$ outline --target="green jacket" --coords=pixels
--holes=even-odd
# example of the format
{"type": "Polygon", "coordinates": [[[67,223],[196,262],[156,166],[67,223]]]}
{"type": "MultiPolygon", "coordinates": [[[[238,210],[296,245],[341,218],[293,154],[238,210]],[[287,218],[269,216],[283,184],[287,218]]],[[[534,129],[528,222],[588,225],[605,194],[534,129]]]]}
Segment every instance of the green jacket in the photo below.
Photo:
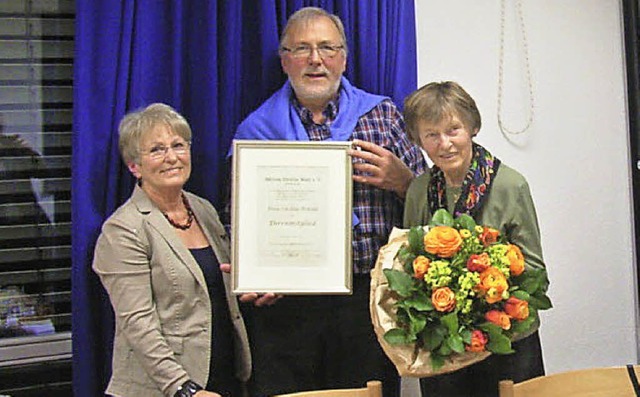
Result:
{"type": "MultiPolygon", "coordinates": [[[[540,233],[535,209],[527,181],[520,173],[502,163],[499,168],[483,207],[475,220],[479,224],[489,226],[499,230],[512,243],[518,245],[524,254],[526,266],[540,268],[545,266],[543,259],[540,238],[540,233]]],[[[428,171],[413,180],[407,192],[405,203],[404,218],[404,228],[428,224],[432,215],[429,211],[427,189],[431,176],[428,171]]],[[[460,189],[447,188],[447,197],[448,209],[451,213],[455,204],[454,194],[459,193],[460,189]]]]}

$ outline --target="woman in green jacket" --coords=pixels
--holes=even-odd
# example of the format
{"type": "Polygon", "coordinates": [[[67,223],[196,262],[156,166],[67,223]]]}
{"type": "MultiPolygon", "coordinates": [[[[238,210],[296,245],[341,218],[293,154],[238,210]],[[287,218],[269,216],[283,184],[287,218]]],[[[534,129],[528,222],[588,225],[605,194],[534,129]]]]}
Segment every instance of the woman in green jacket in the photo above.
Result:
{"type": "MultiPolygon", "coordinates": [[[[455,216],[465,213],[473,217],[476,222],[497,229],[512,243],[521,247],[527,267],[544,267],[536,212],[527,181],[521,174],[504,164],[486,149],[473,141],[481,127],[481,117],[474,100],[459,84],[450,82],[432,82],[419,89],[406,98],[404,114],[409,137],[423,148],[433,163],[431,170],[415,179],[410,186],[405,200],[404,224],[406,228],[428,224],[437,209],[445,208],[455,216]]],[[[535,333],[512,344],[516,353],[509,355],[493,355],[485,360],[452,373],[420,379],[422,397],[498,396],[498,382],[503,379],[511,379],[518,382],[544,374],[544,370],[539,335],[535,333]]]]}

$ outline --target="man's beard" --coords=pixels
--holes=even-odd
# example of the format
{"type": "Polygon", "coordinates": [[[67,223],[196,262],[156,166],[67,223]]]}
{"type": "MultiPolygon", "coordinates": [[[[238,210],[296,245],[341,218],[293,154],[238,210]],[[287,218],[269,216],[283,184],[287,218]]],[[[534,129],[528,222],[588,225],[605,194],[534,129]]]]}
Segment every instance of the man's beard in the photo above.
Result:
{"type": "Polygon", "coordinates": [[[293,79],[289,78],[290,83],[293,88],[298,100],[302,102],[306,100],[311,101],[317,101],[319,100],[327,102],[335,97],[339,88],[341,80],[337,79],[331,86],[322,86],[320,87],[309,84],[302,84],[298,85],[293,79]]]}

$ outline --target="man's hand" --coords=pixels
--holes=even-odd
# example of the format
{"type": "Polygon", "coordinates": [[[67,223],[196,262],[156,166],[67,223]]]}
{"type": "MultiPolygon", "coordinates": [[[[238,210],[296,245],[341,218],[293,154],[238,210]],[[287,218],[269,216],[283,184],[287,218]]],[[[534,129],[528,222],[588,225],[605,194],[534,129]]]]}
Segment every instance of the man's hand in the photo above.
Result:
{"type": "MultiPolygon", "coordinates": [[[[268,293],[263,294],[253,293],[245,293],[240,295],[239,301],[245,303],[249,303],[253,302],[254,305],[258,307],[263,306],[268,306],[272,305],[284,296],[280,294],[268,293]]],[[[223,264],[220,264],[220,270],[226,273],[230,273],[231,269],[231,265],[227,263],[223,264]]]]}
{"type": "Polygon", "coordinates": [[[352,142],[356,149],[351,149],[347,152],[354,158],[364,160],[364,162],[354,162],[353,168],[360,173],[354,173],[353,180],[357,182],[369,184],[382,189],[393,191],[400,197],[404,197],[411,181],[413,180],[414,176],[411,170],[397,157],[390,151],[380,146],[370,142],[361,140],[354,140],[352,142]]]}

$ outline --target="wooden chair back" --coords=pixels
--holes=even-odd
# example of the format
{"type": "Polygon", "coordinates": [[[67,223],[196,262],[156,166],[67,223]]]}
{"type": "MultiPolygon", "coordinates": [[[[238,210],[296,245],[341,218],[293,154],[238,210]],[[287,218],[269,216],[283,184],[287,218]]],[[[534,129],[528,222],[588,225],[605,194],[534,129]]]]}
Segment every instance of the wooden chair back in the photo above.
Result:
{"type": "Polygon", "coordinates": [[[341,389],[306,391],[279,395],[273,397],[382,397],[382,382],[375,380],[367,381],[366,387],[361,388],[341,389]]]}
{"type": "Polygon", "coordinates": [[[599,368],[594,368],[570,371],[539,377],[518,383],[508,380],[504,380],[499,383],[499,397],[633,397],[640,396],[640,387],[637,380],[640,373],[640,366],[636,365],[599,368]]]}

